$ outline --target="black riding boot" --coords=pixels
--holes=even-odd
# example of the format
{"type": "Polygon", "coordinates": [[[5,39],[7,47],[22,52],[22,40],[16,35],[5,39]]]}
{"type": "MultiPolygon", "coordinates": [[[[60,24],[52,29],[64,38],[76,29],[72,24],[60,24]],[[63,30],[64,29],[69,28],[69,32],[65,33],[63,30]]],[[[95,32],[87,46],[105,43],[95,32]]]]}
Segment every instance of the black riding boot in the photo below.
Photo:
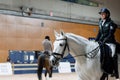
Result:
{"type": "Polygon", "coordinates": [[[103,73],[103,74],[100,79],[101,80],[108,80],[108,74],[107,73],[103,73]]]}

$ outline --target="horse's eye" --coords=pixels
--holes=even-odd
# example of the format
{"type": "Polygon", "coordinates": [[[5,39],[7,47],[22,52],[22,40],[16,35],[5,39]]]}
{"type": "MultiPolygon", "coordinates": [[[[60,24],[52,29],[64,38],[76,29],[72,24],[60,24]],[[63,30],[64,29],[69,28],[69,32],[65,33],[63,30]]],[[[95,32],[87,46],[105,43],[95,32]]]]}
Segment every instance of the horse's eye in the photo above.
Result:
{"type": "Polygon", "coordinates": [[[60,46],[63,46],[63,44],[60,44],[60,46]]]}

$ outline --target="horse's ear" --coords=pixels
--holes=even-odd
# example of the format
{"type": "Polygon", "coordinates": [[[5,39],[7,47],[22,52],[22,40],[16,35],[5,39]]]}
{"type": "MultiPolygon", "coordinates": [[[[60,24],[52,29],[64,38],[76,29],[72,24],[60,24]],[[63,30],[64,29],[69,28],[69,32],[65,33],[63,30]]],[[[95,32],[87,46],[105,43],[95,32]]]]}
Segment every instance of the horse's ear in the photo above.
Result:
{"type": "Polygon", "coordinates": [[[55,37],[58,37],[59,36],[58,32],[57,32],[54,30],[55,37]]]}
{"type": "Polygon", "coordinates": [[[61,35],[62,35],[66,34],[62,31],[60,31],[61,35]]]}

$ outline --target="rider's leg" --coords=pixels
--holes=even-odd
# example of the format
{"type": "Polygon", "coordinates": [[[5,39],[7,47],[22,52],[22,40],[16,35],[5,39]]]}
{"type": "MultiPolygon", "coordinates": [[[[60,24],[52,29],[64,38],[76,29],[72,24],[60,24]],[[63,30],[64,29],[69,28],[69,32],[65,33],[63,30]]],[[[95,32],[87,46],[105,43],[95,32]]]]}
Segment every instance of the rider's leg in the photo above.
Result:
{"type": "Polygon", "coordinates": [[[100,80],[106,80],[107,79],[108,80],[108,74],[103,72],[102,76],[101,76],[100,80]]]}
{"type": "Polygon", "coordinates": [[[114,44],[107,44],[111,47],[112,51],[113,63],[113,75],[117,78],[115,79],[119,80],[119,76],[118,65],[118,56],[116,52],[116,45],[114,44]]]}

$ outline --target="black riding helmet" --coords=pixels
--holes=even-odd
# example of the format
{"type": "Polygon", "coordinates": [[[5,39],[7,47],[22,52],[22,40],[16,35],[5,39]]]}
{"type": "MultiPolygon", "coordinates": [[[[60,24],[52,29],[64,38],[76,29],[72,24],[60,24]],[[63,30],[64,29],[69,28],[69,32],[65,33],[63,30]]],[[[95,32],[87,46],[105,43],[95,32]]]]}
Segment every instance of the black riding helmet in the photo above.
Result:
{"type": "Polygon", "coordinates": [[[106,8],[101,8],[100,12],[99,13],[99,14],[104,13],[108,14],[108,17],[110,17],[110,11],[106,8]]]}

